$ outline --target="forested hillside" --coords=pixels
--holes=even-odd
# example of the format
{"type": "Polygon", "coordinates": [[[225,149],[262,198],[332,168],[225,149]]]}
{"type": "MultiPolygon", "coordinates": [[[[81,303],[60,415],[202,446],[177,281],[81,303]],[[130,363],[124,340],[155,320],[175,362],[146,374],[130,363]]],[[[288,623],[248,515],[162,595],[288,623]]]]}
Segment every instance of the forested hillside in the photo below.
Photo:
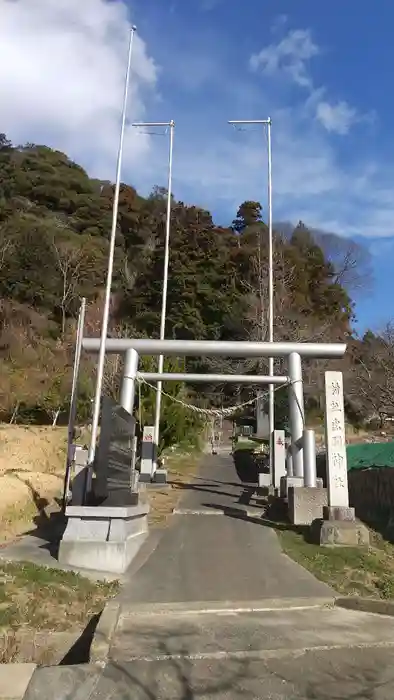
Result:
{"type": "MultiPolygon", "coordinates": [[[[114,185],[89,178],[86,172],[63,153],[33,144],[14,147],[3,134],[0,138],[0,356],[1,360],[0,409],[2,420],[50,416],[67,409],[76,321],[81,296],[88,298],[87,334],[99,335],[102,294],[105,278],[114,185]]],[[[166,334],[168,338],[227,339],[267,339],[267,229],[259,202],[241,203],[231,228],[216,226],[209,212],[174,200],[172,210],[171,243],[166,334]]],[[[279,226],[275,234],[275,335],[277,340],[349,340],[353,316],[352,287],[357,281],[358,247],[335,236],[320,238],[300,222],[294,230],[279,226]]],[[[130,184],[121,187],[110,334],[158,336],[165,234],[166,191],[157,186],[148,198],[142,198],[130,184]]],[[[194,361],[194,366],[208,371],[221,368],[252,373],[259,369],[254,361],[194,361]]],[[[80,412],[89,413],[94,368],[90,359],[85,358],[80,393],[80,412]]],[[[119,364],[113,357],[106,368],[106,391],[116,392],[119,364]]],[[[313,362],[307,370],[312,399],[322,385],[313,362]]],[[[237,389],[217,387],[215,401],[234,399],[237,389]]],[[[210,397],[213,387],[204,387],[205,398],[210,397]]],[[[346,361],[347,370],[353,361],[352,353],[346,361]]],[[[171,390],[185,393],[184,387],[171,390]]]]}

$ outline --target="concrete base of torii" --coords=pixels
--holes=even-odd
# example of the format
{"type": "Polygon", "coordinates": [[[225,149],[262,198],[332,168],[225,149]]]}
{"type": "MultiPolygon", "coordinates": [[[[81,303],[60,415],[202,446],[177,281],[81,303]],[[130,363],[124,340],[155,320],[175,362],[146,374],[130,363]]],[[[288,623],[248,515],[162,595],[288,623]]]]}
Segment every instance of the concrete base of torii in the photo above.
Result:
{"type": "Polygon", "coordinates": [[[315,520],[311,526],[311,535],[312,541],[319,545],[332,546],[368,546],[370,541],[369,530],[363,523],[356,519],[354,508],[346,507],[325,507],[323,510],[323,518],[315,520]]]}

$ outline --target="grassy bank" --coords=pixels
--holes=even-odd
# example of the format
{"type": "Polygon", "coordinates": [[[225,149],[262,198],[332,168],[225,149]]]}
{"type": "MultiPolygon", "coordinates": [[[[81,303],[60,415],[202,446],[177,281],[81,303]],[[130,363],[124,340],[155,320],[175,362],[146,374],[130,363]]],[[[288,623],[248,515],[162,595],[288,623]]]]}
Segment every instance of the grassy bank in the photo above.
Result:
{"type": "Polygon", "coordinates": [[[270,522],[277,532],[283,551],[290,557],[312,573],[315,577],[331,586],[339,593],[343,595],[356,595],[384,599],[394,599],[394,546],[375,531],[371,530],[371,546],[367,548],[335,547],[321,547],[308,542],[308,528],[294,528],[289,525],[270,522]]]}
{"type": "Polygon", "coordinates": [[[34,528],[35,519],[40,513],[49,512],[57,508],[56,499],[62,492],[66,453],[67,428],[60,428],[32,426],[12,426],[1,424],[0,429],[0,522],[1,526],[0,541],[5,542],[11,540],[23,532],[34,528]]]}
{"type": "Polygon", "coordinates": [[[91,616],[101,611],[106,600],[118,591],[118,583],[96,583],[76,574],[37,566],[27,563],[9,563],[1,562],[0,567],[0,629],[14,629],[29,628],[62,631],[84,627],[91,616]]]}
{"type": "MultiPolygon", "coordinates": [[[[77,639],[93,617],[102,611],[107,600],[115,595],[119,589],[119,582],[108,583],[96,582],[74,573],[37,566],[26,562],[9,563],[0,561],[0,631],[3,647],[0,651],[0,662],[14,661],[26,658],[21,649],[20,634],[33,637],[41,631],[44,635],[44,656],[46,648],[45,632],[61,633],[75,633],[77,639]]],[[[15,470],[10,474],[10,467],[3,469],[0,479],[8,477],[17,483],[27,484],[27,488],[18,492],[18,497],[15,504],[2,504],[0,491],[0,518],[3,544],[38,525],[38,521],[50,526],[49,516],[54,517],[54,523],[60,514],[59,500],[54,496],[60,493],[64,468],[66,432],[61,429],[29,429],[12,426],[3,430],[2,454],[4,465],[7,453],[15,470]],[[36,476],[40,474],[57,476],[60,482],[54,494],[49,488],[37,488],[37,479],[33,483],[30,478],[32,471],[36,476]],[[32,454],[27,454],[29,447],[32,454]]],[[[201,456],[200,451],[179,451],[167,453],[165,465],[168,471],[169,483],[168,488],[147,490],[151,508],[149,518],[151,527],[164,527],[186,486],[196,473],[201,456]]],[[[60,643],[53,638],[55,646],[60,643]]],[[[50,635],[47,642],[50,648],[50,635]]]]}

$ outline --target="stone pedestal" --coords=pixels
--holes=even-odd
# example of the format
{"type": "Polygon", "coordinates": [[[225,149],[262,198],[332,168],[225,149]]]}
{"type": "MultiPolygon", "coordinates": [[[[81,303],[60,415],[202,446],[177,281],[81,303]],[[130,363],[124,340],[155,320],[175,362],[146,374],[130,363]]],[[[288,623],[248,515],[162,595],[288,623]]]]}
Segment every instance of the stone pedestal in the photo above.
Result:
{"type": "Polygon", "coordinates": [[[259,486],[257,489],[257,496],[262,498],[263,499],[268,499],[277,498],[278,496],[278,489],[277,489],[272,485],[268,485],[270,486],[259,486]]]}
{"type": "Polygon", "coordinates": [[[333,546],[369,546],[369,530],[365,525],[356,519],[354,508],[348,507],[340,507],[327,506],[323,508],[323,519],[319,519],[313,522],[311,526],[311,533],[313,541],[320,545],[333,546]]]}
{"type": "Polygon", "coordinates": [[[369,545],[369,530],[364,524],[357,520],[326,520],[320,519],[313,522],[311,526],[311,538],[314,543],[324,546],[348,546],[353,547],[369,545]]]}
{"type": "Polygon", "coordinates": [[[119,574],[124,573],[137,553],[147,535],[148,529],[147,515],[149,511],[149,504],[140,502],[136,505],[112,507],[108,505],[94,506],[70,506],[65,509],[68,522],[59,547],[58,561],[62,564],[77,568],[119,574]]]}
{"type": "Polygon", "coordinates": [[[280,483],[280,497],[286,499],[287,499],[288,495],[288,489],[291,487],[297,488],[305,486],[304,485],[303,477],[286,476],[281,478],[280,483]]]}
{"type": "Polygon", "coordinates": [[[78,506],[83,504],[85,498],[88,473],[88,451],[76,445],[75,451],[74,466],[74,474],[71,486],[71,499],[72,505],[78,506]]]}
{"type": "Polygon", "coordinates": [[[163,485],[167,484],[167,470],[165,469],[159,468],[161,469],[156,469],[153,481],[158,484],[163,485]]]}
{"type": "Polygon", "coordinates": [[[320,487],[298,487],[290,486],[288,489],[288,511],[290,522],[295,525],[310,525],[315,519],[322,519],[323,515],[323,509],[327,504],[327,489],[320,487]]]}
{"type": "Polygon", "coordinates": [[[356,519],[355,514],[355,510],[353,507],[345,506],[327,506],[323,510],[323,519],[331,521],[347,521],[354,522],[356,519]]]}
{"type": "Polygon", "coordinates": [[[144,479],[140,480],[139,485],[139,489],[140,493],[144,490],[157,490],[167,488],[169,488],[170,485],[167,480],[167,470],[163,469],[157,469],[153,477],[153,480],[144,479]]]}
{"type": "Polygon", "coordinates": [[[259,488],[270,488],[272,484],[271,483],[271,475],[268,473],[259,473],[258,476],[258,484],[259,488]]]}
{"type": "Polygon", "coordinates": [[[139,484],[148,484],[152,483],[152,477],[150,473],[140,473],[139,478],[139,484]]]}

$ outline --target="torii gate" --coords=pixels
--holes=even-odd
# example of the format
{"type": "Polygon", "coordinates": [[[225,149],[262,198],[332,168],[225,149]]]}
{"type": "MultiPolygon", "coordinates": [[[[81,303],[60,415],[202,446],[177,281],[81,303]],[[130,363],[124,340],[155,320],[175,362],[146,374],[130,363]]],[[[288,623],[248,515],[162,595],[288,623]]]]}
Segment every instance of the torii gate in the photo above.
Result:
{"type": "MultiPolygon", "coordinates": [[[[347,347],[345,343],[315,343],[228,341],[186,340],[125,339],[106,338],[106,353],[125,354],[124,370],[121,389],[120,404],[131,414],[133,410],[135,395],[135,384],[138,371],[139,357],[143,355],[158,356],[206,356],[243,357],[288,357],[288,376],[278,376],[171,373],[140,373],[141,378],[151,382],[164,381],[178,381],[208,383],[218,382],[223,383],[273,385],[289,385],[289,410],[291,441],[291,449],[294,477],[304,477],[303,448],[302,440],[305,420],[302,369],[302,358],[327,359],[343,358],[347,347]]],[[[94,353],[99,352],[100,338],[82,338],[82,349],[94,353]]]]}

